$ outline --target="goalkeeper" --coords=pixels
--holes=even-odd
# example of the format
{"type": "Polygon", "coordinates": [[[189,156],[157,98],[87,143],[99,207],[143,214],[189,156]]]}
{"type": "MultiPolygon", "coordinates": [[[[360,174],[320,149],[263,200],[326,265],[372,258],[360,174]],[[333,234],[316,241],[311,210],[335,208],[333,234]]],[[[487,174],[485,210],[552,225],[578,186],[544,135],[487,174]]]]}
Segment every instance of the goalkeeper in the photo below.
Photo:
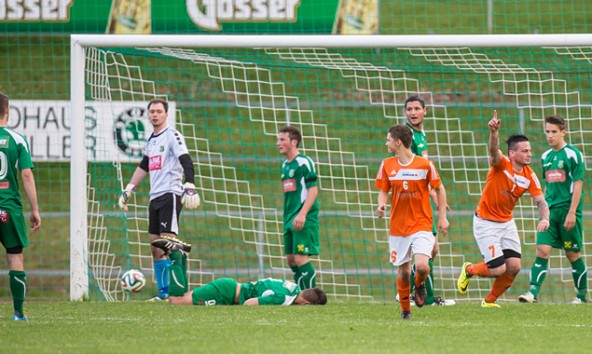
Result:
{"type": "MultiPolygon", "coordinates": [[[[162,99],[152,99],[148,105],[149,118],[154,130],[145,145],[143,158],[133,174],[129,183],[122,192],[119,201],[119,206],[126,211],[128,202],[137,185],[150,173],[149,235],[151,242],[157,239],[171,239],[175,240],[179,230],[179,218],[182,206],[192,210],[199,207],[200,199],[195,189],[193,161],[190,156],[183,136],[176,130],[167,126],[168,110],[168,102],[162,99]],[[186,183],[181,182],[184,174],[186,183]]],[[[155,277],[158,289],[158,295],[154,297],[149,301],[160,301],[168,298],[169,287],[168,268],[171,262],[168,256],[159,248],[151,247],[155,277]]],[[[187,252],[191,249],[191,244],[182,243],[184,248],[187,252]]]]}
{"type": "Polygon", "coordinates": [[[207,306],[218,305],[245,305],[249,306],[268,305],[324,305],[328,302],[325,292],[319,288],[311,288],[303,290],[295,283],[287,280],[270,278],[242,284],[230,278],[218,279],[188,292],[187,269],[187,253],[185,245],[182,241],[162,238],[152,242],[152,246],[160,249],[166,254],[170,254],[171,264],[169,268],[171,281],[169,292],[170,296],[169,303],[175,305],[203,305],[207,306]]]}

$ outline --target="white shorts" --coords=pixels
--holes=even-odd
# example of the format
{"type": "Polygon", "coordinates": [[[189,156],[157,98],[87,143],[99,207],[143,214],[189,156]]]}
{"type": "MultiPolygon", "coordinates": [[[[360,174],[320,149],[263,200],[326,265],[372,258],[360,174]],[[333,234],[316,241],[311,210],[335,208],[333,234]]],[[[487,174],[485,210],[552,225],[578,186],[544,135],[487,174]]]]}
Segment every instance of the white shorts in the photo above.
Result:
{"type": "Polygon", "coordinates": [[[409,236],[402,237],[389,235],[390,262],[395,266],[399,266],[408,262],[411,260],[411,256],[417,254],[423,254],[429,257],[431,257],[432,250],[435,242],[435,238],[431,231],[421,231],[409,236]]]}
{"type": "Polygon", "coordinates": [[[486,263],[499,257],[503,257],[503,250],[511,250],[521,254],[521,245],[515,221],[513,219],[507,222],[495,222],[482,219],[474,215],[473,224],[473,230],[475,239],[486,263]]]}

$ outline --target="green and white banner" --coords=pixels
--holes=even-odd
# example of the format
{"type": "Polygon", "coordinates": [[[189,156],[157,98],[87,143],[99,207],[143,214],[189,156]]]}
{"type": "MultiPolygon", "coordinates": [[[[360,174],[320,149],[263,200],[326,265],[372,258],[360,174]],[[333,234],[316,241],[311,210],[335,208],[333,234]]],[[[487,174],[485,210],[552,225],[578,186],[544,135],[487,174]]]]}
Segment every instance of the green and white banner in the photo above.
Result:
{"type": "Polygon", "coordinates": [[[306,33],[369,34],[378,32],[378,0],[179,0],[173,1],[155,0],[0,0],[0,31],[9,32],[40,32],[142,34],[219,33],[242,33],[297,34],[306,33]]]}

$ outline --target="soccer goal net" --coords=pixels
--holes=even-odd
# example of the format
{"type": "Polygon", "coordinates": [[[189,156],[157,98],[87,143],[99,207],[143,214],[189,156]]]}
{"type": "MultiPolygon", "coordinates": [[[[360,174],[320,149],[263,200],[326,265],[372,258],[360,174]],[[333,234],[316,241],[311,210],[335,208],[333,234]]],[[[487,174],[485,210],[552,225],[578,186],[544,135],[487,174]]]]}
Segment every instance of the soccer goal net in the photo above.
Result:
{"type": "MultiPolygon", "coordinates": [[[[226,276],[242,281],[266,277],[293,278],[283,252],[282,217],[283,197],[280,177],[282,157],[275,146],[278,129],[292,124],[304,132],[300,150],[315,160],[319,182],[321,252],[312,262],[317,270],[317,283],[335,299],[363,301],[394,301],[396,271],[388,262],[388,220],[375,217],[378,192],[373,185],[381,160],[389,155],[384,143],[388,126],[405,122],[403,107],[406,98],[415,94],[425,101],[429,110],[424,121],[429,156],[441,173],[451,207],[449,236],[438,236],[440,251],[434,262],[434,294],[447,299],[468,300],[482,299],[490,290],[490,279],[474,279],[467,296],[456,295],[456,280],[463,261],[480,262],[482,257],[472,235],[472,219],[488,170],[488,122],[495,108],[502,121],[501,140],[519,132],[529,136],[533,149],[533,166],[541,178],[540,156],[547,148],[543,117],[557,113],[568,121],[567,141],[583,152],[588,173],[592,151],[592,110],[591,99],[592,39],[582,35],[460,36],[94,36],[74,35],[71,41],[72,156],[71,189],[71,300],[89,297],[114,301],[129,299],[119,284],[120,274],[131,267],[142,270],[151,280],[152,264],[147,230],[149,180],[141,182],[126,213],[118,209],[117,198],[139,162],[144,144],[151,132],[145,104],[153,98],[166,98],[171,104],[168,122],[184,135],[195,166],[196,183],[202,202],[199,210],[181,212],[179,237],[194,245],[189,260],[189,281],[192,287],[226,276]]],[[[523,245],[523,270],[504,298],[512,301],[529,287],[529,270],[534,260],[537,209],[526,195],[514,212],[523,245]]],[[[570,264],[562,252],[554,251],[541,297],[545,301],[564,302],[575,296],[570,264]]],[[[585,214],[584,230],[590,229],[591,193],[586,187],[583,198],[585,214]]],[[[152,296],[149,285],[137,298],[152,296]]],[[[587,264],[591,263],[585,242],[583,255],[587,264]]]]}

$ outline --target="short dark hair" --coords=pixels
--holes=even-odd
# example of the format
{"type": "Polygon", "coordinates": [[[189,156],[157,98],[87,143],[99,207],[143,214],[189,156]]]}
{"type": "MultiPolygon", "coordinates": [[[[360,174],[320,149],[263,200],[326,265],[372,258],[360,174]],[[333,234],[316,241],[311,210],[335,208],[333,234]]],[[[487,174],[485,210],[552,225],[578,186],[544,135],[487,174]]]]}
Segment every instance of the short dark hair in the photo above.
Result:
{"type": "Polygon", "coordinates": [[[155,99],[153,99],[149,102],[147,107],[148,109],[149,110],[152,104],[156,104],[160,103],[164,106],[165,112],[168,112],[168,106],[169,106],[167,101],[163,99],[157,98],[155,99]]]}
{"type": "Polygon", "coordinates": [[[565,130],[565,121],[561,116],[557,115],[550,115],[552,116],[547,116],[544,121],[546,122],[544,123],[556,125],[561,129],[559,130],[565,130]]]}
{"type": "Polygon", "coordinates": [[[296,127],[292,126],[285,126],[279,130],[279,133],[288,133],[289,135],[289,139],[292,140],[296,140],[297,142],[297,147],[298,147],[302,139],[302,135],[301,133],[296,127]]]}
{"type": "Polygon", "coordinates": [[[9,97],[5,94],[2,92],[0,92],[0,118],[1,116],[2,118],[9,108],[9,97]]]}
{"type": "Polygon", "coordinates": [[[424,100],[422,100],[419,96],[415,96],[415,95],[407,98],[404,105],[404,108],[406,108],[408,103],[410,102],[414,102],[416,101],[421,103],[422,108],[425,108],[425,104],[424,100]]]}
{"type": "Polygon", "coordinates": [[[529,141],[529,140],[525,135],[521,134],[514,134],[516,135],[511,135],[507,140],[508,150],[516,150],[516,145],[521,142],[529,141]]]}
{"type": "Polygon", "coordinates": [[[394,125],[389,128],[388,132],[390,135],[392,139],[397,139],[401,140],[403,144],[406,148],[410,148],[412,140],[413,140],[413,134],[412,130],[408,126],[402,125],[394,125]]]}
{"type": "Polygon", "coordinates": [[[312,305],[325,305],[327,302],[327,298],[326,294],[322,289],[318,288],[311,288],[302,291],[301,294],[305,300],[306,300],[312,305]]]}

